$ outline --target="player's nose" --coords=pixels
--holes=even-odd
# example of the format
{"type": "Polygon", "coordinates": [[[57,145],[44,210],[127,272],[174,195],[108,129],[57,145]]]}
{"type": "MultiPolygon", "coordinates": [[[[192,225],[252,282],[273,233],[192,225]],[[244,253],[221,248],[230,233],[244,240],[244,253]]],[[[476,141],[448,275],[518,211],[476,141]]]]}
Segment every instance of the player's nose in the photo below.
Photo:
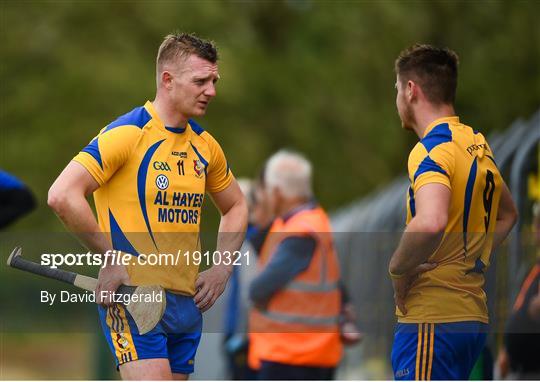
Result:
{"type": "Polygon", "coordinates": [[[217,94],[215,85],[212,83],[205,88],[204,95],[210,97],[215,97],[216,95],[217,94]]]}

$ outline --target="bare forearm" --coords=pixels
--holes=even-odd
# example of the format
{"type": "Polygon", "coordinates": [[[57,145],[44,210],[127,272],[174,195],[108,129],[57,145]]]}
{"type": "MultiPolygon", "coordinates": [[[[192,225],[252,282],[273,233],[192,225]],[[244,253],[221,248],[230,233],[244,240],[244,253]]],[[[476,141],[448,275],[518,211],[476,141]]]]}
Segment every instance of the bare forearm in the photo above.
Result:
{"type": "MultiPolygon", "coordinates": [[[[220,223],[216,249],[221,253],[227,252],[233,253],[239,250],[244,240],[247,223],[247,209],[243,203],[239,203],[230,209],[226,214],[222,216],[220,223]]],[[[221,265],[229,271],[232,271],[232,265],[221,265]]]]}
{"type": "Polygon", "coordinates": [[[81,164],[72,160],[66,167],[55,181],[49,190],[47,203],[54,211],[69,231],[75,234],[82,243],[90,250],[96,253],[104,253],[111,248],[109,241],[105,235],[101,232],[95,217],[86,198],[86,197],[94,192],[100,186],[97,182],[81,164]]]}
{"type": "Polygon", "coordinates": [[[507,186],[503,182],[496,222],[493,241],[492,250],[496,250],[502,243],[511,231],[518,217],[517,209],[511,195],[510,191],[507,186]]]}
{"type": "Polygon", "coordinates": [[[444,235],[444,231],[438,230],[433,230],[427,227],[418,220],[413,219],[407,227],[401,239],[399,244],[390,261],[389,270],[392,274],[400,275],[405,274],[411,271],[421,264],[427,261],[430,256],[437,250],[444,235]]]}
{"type": "Polygon", "coordinates": [[[507,216],[497,220],[494,232],[492,251],[495,251],[504,241],[508,235],[511,231],[516,221],[515,216],[507,216]]]}
{"type": "MultiPolygon", "coordinates": [[[[221,211],[225,210],[222,216],[220,224],[216,249],[221,253],[228,251],[231,255],[241,247],[245,234],[247,222],[247,207],[244,198],[241,196],[230,208],[220,209],[221,211]]],[[[200,273],[195,285],[196,292],[194,298],[197,307],[203,312],[211,308],[218,297],[222,294],[232,271],[232,262],[227,266],[225,261],[218,264],[214,264],[210,269],[200,273]]],[[[220,196],[217,196],[217,206],[222,205],[224,201],[220,196]]]]}

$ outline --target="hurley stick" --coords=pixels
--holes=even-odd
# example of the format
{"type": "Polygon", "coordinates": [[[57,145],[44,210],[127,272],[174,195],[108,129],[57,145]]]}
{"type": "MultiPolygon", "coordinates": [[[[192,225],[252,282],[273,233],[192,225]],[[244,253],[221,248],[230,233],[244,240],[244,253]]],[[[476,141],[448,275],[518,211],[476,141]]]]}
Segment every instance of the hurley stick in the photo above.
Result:
{"type": "MultiPolygon", "coordinates": [[[[117,289],[116,293],[126,295],[141,295],[137,300],[131,301],[126,307],[136,324],[140,334],[145,334],[154,328],[162,318],[166,305],[165,290],[160,286],[130,286],[122,285],[117,289]],[[149,302],[144,301],[144,296],[149,295],[156,296],[162,293],[162,298],[153,300],[149,302]]],[[[97,286],[97,279],[72,272],[48,267],[22,258],[22,247],[15,247],[11,253],[7,261],[8,266],[28,272],[61,281],[94,293],[97,286]]]]}

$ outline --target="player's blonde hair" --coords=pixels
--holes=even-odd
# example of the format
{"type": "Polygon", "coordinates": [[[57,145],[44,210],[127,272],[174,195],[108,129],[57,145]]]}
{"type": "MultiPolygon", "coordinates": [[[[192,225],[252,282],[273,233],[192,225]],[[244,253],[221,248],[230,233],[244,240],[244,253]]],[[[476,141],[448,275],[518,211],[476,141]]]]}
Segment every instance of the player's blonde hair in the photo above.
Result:
{"type": "Polygon", "coordinates": [[[218,59],[217,49],[214,42],[197,37],[195,34],[181,33],[176,33],[174,34],[170,34],[165,37],[158,50],[156,61],[156,73],[159,83],[159,77],[165,66],[171,63],[175,63],[179,60],[184,60],[192,54],[193,54],[212,63],[216,63],[218,59]]]}
{"type": "Polygon", "coordinates": [[[312,167],[310,163],[305,157],[298,153],[286,150],[280,150],[269,158],[266,164],[265,171],[265,186],[269,189],[275,188],[279,189],[284,196],[288,198],[311,198],[313,194],[312,189],[312,167]]]}

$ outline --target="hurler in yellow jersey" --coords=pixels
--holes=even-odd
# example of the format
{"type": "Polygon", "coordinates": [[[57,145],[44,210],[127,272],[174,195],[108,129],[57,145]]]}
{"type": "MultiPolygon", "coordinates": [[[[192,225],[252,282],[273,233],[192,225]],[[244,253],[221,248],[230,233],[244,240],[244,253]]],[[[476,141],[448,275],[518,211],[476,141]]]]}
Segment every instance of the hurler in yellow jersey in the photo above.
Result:
{"type": "Polygon", "coordinates": [[[403,127],[416,133],[420,140],[412,150],[408,160],[409,186],[407,208],[407,227],[389,265],[389,270],[393,285],[398,322],[396,327],[392,355],[394,378],[400,380],[467,379],[484,345],[488,329],[488,315],[484,282],[484,273],[489,264],[491,254],[510,231],[516,219],[515,208],[510,194],[496,165],[496,159],[483,134],[460,122],[453,107],[456,92],[458,57],[453,51],[426,45],[415,45],[401,53],[395,63],[397,96],[396,104],[403,127]]]}

